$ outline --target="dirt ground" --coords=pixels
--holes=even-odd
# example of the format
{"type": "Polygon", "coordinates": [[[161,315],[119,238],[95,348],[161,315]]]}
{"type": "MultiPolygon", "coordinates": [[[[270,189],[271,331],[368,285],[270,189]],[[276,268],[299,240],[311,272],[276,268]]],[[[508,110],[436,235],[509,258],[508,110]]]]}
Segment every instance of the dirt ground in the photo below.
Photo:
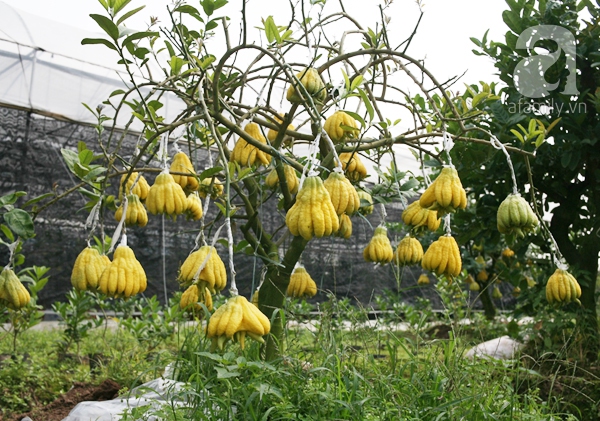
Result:
{"type": "Polygon", "coordinates": [[[115,398],[122,387],[112,380],[108,379],[98,385],[92,385],[88,383],[75,383],[70,390],[46,406],[36,408],[30,412],[16,415],[9,418],[3,419],[0,416],[0,421],[19,421],[28,416],[34,421],[60,421],[65,418],[74,407],[79,403],[85,401],[100,401],[109,400],[115,398]]]}

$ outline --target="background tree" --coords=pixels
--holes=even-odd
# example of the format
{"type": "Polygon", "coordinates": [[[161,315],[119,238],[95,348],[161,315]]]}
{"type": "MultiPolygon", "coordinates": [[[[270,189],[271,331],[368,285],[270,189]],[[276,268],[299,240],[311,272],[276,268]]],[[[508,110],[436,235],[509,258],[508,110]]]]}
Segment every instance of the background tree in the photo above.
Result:
{"type": "MultiPolygon", "coordinates": [[[[504,272],[514,286],[523,289],[535,279],[541,285],[526,295],[525,310],[534,313],[546,304],[541,289],[556,266],[548,257],[555,252],[566,261],[582,287],[581,308],[572,303],[568,308],[578,314],[577,324],[583,334],[580,345],[591,361],[597,359],[600,341],[598,330],[596,291],[600,245],[598,238],[600,223],[597,213],[600,208],[600,193],[598,189],[600,154],[598,113],[599,109],[598,83],[600,76],[597,65],[600,45],[598,21],[600,9],[589,1],[550,2],[530,0],[507,1],[509,8],[502,15],[509,29],[503,42],[472,39],[479,48],[475,53],[493,58],[501,80],[507,86],[501,89],[502,100],[487,104],[486,114],[491,118],[477,120],[478,126],[492,133],[502,142],[535,154],[511,154],[518,183],[528,191],[526,197],[533,202],[539,215],[549,220],[548,227],[556,242],[555,246],[544,230],[524,240],[510,239],[506,245],[495,228],[496,208],[512,188],[503,155],[473,143],[457,145],[454,151],[458,161],[466,163],[459,170],[462,180],[470,186],[475,205],[455,221],[462,227],[459,239],[471,242],[470,250],[486,255],[487,260],[497,262],[502,249],[508,244],[514,249],[519,268],[504,268],[504,272]],[[570,78],[565,51],[552,40],[540,40],[529,50],[517,47],[517,39],[522,32],[537,25],[553,25],[568,29],[576,41],[576,79],[577,95],[564,93],[570,78]],[[540,54],[559,53],[558,59],[542,73],[536,68],[524,80],[545,78],[548,85],[557,84],[546,96],[539,98],[524,96],[515,85],[515,71],[522,60],[534,55],[533,48],[540,54]],[[534,247],[528,249],[528,240],[533,241],[534,247]]],[[[451,123],[453,133],[464,133],[459,124],[451,123]]]]}

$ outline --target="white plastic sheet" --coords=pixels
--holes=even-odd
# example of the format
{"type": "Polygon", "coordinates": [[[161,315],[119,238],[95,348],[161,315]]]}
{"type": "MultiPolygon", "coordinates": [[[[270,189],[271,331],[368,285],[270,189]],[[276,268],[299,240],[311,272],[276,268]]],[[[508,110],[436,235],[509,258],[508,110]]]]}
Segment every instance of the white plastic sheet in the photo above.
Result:
{"type": "MultiPolygon", "coordinates": [[[[183,383],[161,378],[159,378],[144,384],[132,390],[128,396],[107,401],[94,402],[90,401],[81,402],[75,407],[63,421],[117,421],[121,419],[123,412],[127,409],[150,405],[150,408],[156,409],[165,404],[174,405],[182,405],[185,403],[176,399],[184,384],[183,383]]],[[[147,421],[159,421],[156,417],[150,416],[147,421]]]]}
{"type": "MultiPolygon", "coordinates": [[[[22,108],[57,117],[85,123],[96,123],[95,119],[82,103],[94,108],[106,100],[111,93],[118,89],[128,89],[124,81],[128,81],[129,77],[117,63],[119,58],[116,52],[101,45],[80,45],[83,38],[107,38],[106,34],[86,31],[59,23],[12,8],[0,0],[0,104],[22,108]]],[[[165,107],[158,113],[168,118],[175,116],[184,106],[172,93],[162,98],[165,107]]],[[[119,125],[123,126],[131,115],[127,110],[118,120],[119,125]]],[[[90,29],[97,30],[95,22],[90,18],[90,29]]],[[[141,130],[141,123],[137,123],[131,128],[141,130]]],[[[140,73],[138,83],[144,81],[140,73]]],[[[156,74],[160,74],[159,69],[152,69],[156,74]]],[[[110,115],[108,107],[105,112],[110,115]]],[[[146,88],[142,93],[148,93],[146,88]]]]}

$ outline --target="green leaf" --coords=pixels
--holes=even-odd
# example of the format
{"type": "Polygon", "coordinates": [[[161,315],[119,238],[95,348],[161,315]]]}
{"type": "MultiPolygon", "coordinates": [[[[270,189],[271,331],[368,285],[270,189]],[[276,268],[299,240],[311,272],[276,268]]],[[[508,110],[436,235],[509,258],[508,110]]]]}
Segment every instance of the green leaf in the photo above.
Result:
{"type": "Polygon", "coordinates": [[[96,22],[111,38],[116,41],[119,37],[119,30],[117,26],[108,18],[104,16],[96,14],[89,14],[96,22]]]}
{"type": "Polygon", "coordinates": [[[18,191],[13,193],[6,195],[0,197],[0,207],[2,207],[6,205],[11,205],[15,203],[19,197],[21,197],[27,195],[27,193],[23,191],[18,191]]]}
{"type": "Polygon", "coordinates": [[[221,167],[214,167],[205,170],[197,176],[201,180],[203,180],[221,172],[224,169],[221,167]]]}
{"type": "Polygon", "coordinates": [[[182,5],[173,10],[176,12],[188,14],[196,19],[201,22],[204,23],[204,21],[201,16],[199,11],[195,8],[193,6],[187,5],[182,5]]]}
{"type": "Polygon", "coordinates": [[[76,163],[79,163],[79,154],[69,149],[62,148],[61,153],[69,169],[73,172],[74,172],[74,168],[76,163]]]}
{"type": "MultiPolygon", "coordinates": [[[[357,75],[353,81],[350,87],[350,91],[352,91],[362,84],[363,79],[363,75],[357,75]]],[[[372,116],[371,119],[372,121],[372,116]]]]}
{"type": "Polygon", "coordinates": [[[545,140],[545,134],[543,133],[541,133],[537,138],[535,142],[535,147],[538,148],[542,145],[545,140]]]}
{"type": "Polygon", "coordinates": [[[209,16],[211,16],[213,13],[215,9],[215,4],[213,0],[203,0],[200,2],[202,6],[205,13],[209,16]]]}
{"type": "Polygon", "coordinates": [[[118,95],[122,95],[126,93],[125,91],[121,89],[118,89],[114,91],[109,95],[109,98],[118,95]]]}
{"type": "Polygon", "coordinates": [[[344,79],[345,83],[345,87],[348,92],[350,92],[350,88],[351,84],[348,76],[344,69],[343,68],[341,69],[344,79]]]}
{"type": "Polygon", "coordinates": [[[515,135],[522,144],[523,142],[524,144],[525,140],[521,134],[517,130],[513,129],[509,130],[515,135]]]}
{"type": "Polygon", "coordinates": [[[176,56],[172,56],[170,61],[169,62],[171,69],[171,75],[177,75],[181,73],[181,67],[188,62],[176,56]]]}
{"type": "Polygon", "coordinates": [[[357,113],[345,110],[343,111],[352,117],[359,122],[360,122],[362,128],[366,126],[364,119],[358,114],[357,113]]]}
{"type": "Polygon", "coordinates": [[[118,20],[116,24],[119,25],[127,19],[146,7],[147,6],[143,5],[126,13],[121,17],[118,20]]]}
{"type": "MultiPolygon", "coordinates": [[[[14,234],[13,233],[6,225],[2,224],[0,225],[0,229],[4,234],[7,238],[10,243],[14,242],[15,240],[14,234]]],[[[0,243],[2,244],[6,244],[5,242],[0,239],[0,243]]]]}
{"type": "Polygon", "coordinates": [[[32,238],[35,234],[34,226],[33,221],[29,213],[21,209],[12,209],[11,211],[7,212],[3,215],[5,221],[8,227],[16,234],[21,237],[25,239],[32,238]]]}
{"type": "Polygon", "coordinates": [[[373,121],[374,117],[374,109],[365,91],[359,88],[358,91],[361,97],[369,115],[369,121],[373,121]]]}
{"type": "Polygon", "coordinates": [[[148,31],[144,31],[146,32],[138,32],[128,36],[122,43],[124,45],[139,39],[150,37],[160,36],[158,32],[148,31]]]}
{"type": "Polygon", "coordinates": [[[54,197],[56,193],[46,193],[39,196],[33,198],[28,201],[27,201],[20,207],[25,208],[26,208],[38,202],[47,198],[54,197]]]}
{"type": "Polygon", "coordinates": [[[123,8],[129,4],[131,0],[115,0],[114,6],[113,9],[113,16],[116,16],[123,8]]]}
{"type": "Polygon", "coordinates": [[[265,28],[265,32],[267,39],[269,43],[274,43],[272,42],[277,41],[277,43],[281,43],[281,39],[280,37],[279,30],[276,25],[272,16],[268,16],[268,17],[264,22],[265,28]]]}
{"type": "Polygon", "coordinates": [[[109,41],[105,39],[89,38],[84,38],[81,42],[82,46],[83,45],[102,44],[116,51],[117,51],[117,47],[112,43],[109,41]]]}

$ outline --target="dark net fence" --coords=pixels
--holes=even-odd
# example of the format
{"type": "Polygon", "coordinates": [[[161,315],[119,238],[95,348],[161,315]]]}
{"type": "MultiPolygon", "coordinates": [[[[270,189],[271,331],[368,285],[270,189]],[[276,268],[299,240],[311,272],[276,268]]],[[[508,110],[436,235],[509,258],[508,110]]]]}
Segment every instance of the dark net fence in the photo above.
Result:
{"type": "MultiPolygon", "coordinates": [[[[0,108],[0,195],[22,190],[28,192],[28,199],[49,192],[61,193],[78,183],[65,164],[60,152],[61,148],[76,149],[78,141],[83,141],[93,150],[98,135],[93,128],[75,123],[62,121],[11,108],[0,108]]],[[[377,210],[367,218],[353,217],[353,236],[348,240],[331,237],[311,240],[301,260],[321,290],[314,300],[325,300],[327,290],[339,298],[346,297],[363,305],[373,304],[374,295],[385,290],[396,291],[400,285],[402,301],[413,302],[418,296],[430,299],[436,308],[440,306],[439,297],[433,285],[417,289],[416,281],[421,272],[420,268],[404,269],[399,277],[391,265],[376,266],[363,260],[362,253],[381,217],[377,210]]],[[[82,209],[87,200],[77,191],[42,212],[36,220],[36,237],[25,242],[26,265],[50,266],[51,280],[40,294],[41,304],[47,309],[53,301],[63,300],[66,292],[71,288],[70,277],[72,266],[78,254],[86,245],[87,232],[83,227],[89,213],[82,209]]],[[[187,221],[183,218],[173,221],[167,218],[150,215],[147,227],[127,229],[128,243],[145,269],[149,284],[145,294],[149,296],[156,294],[161,300],[179,289],[176,279],[179,266],[193,248],[200,222],[187,221]]],[[[256,257],[240,252],[234,256],[238,288],[247,297],[260,280],[263,265],[256,257]]],[[[260,209],[267,232],[272,232],[278,227],[285,231],[283,212],[277,210],[275,198],[260,209]]],[[[389,221],[400,222],[401,204],[388,204],[386,208],[389,221]]],[[[112,214],[104,218],[105,233],[112,235],[116,223],[112,214]]],[[[200,172],[207,166],[208,156],[194,158],[200,172]]],[[[137,136],[128,136],[125,142],[129,151],[133,150],[137,136]]],[[[0,264],[5,265],[8,259],[6,247],[0,250],[0,264]]],[[[389,232],[394,247],[403,234],[389,232]]],[[[227,264],[225,247],[218,243],[219,253],[227,264]]],[[[215,215],[215,207],[213,203],[208,218],[215,215]]],[[[152,184],[155,175],[151,174],[146,176],[152,184]]],[[[211,242],[214,229],[206,235],[211,242]]],[[[117,189],[115,180],[112,187],[115,194],[117,189]]],[[[236,231],[236,241],[242,236],[236,231]]]]}

